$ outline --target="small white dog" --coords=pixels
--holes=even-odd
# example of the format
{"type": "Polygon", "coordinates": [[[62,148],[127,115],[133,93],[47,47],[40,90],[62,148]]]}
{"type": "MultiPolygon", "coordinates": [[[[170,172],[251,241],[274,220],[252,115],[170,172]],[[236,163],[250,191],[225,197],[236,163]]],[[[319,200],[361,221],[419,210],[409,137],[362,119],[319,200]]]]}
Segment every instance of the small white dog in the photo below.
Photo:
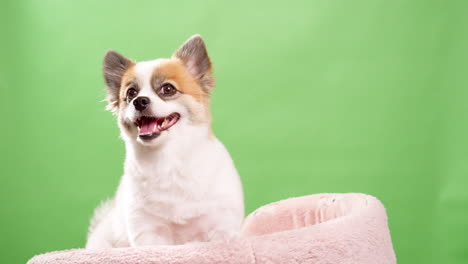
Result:
{"type": "Polygon", "coordinates": [[[198,34],[186,41],[174,54],[170,59],[160,59],[136,63],[113,51],[109,51],[104,57],[104,75],[107,86],[109,109],[117,115],[122,137],[126,146],[124,173],[114,199],[106,202],[97,209],[91,223],[86,248],[103,248],[154,245],[174,245],[197,241],[208,241],[236,236],[240,229],[244,215],[243,193],[240,180],[232,160],[224,146],[214,135],[211,129],[211,118],[209,106],[210,93],[214,86],[211,63],[206,50],[204,42],[198,34]]]}

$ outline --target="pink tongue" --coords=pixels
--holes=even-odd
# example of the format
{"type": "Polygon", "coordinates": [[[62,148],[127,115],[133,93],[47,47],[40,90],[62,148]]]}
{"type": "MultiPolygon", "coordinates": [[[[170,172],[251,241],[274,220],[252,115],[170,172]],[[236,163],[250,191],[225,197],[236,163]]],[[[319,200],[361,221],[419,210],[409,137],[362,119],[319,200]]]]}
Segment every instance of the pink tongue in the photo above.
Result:
{"type": "MultiPolygon", "coordinates": [[[[143,118],[140,130],[140,134],[149,134],[153,133],[153,129],[157,124],[157,119],[153,118],[143,118]]],[[[155,132],[159,132],[157,128],[155,132]]]]}

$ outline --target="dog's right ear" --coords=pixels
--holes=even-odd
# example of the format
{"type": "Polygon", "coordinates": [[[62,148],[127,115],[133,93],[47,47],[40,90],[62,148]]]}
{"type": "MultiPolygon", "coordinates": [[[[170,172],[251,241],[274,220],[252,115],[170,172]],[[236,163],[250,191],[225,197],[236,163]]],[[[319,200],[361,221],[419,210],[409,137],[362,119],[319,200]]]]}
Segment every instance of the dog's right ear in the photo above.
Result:
{"type": "Polygon", "coordinates": [[[110,50],[105,54],[103,64],[103,71],[104,77],[107,87],[107,98],[108,104],[107,109],[108,109],[115,113],[118,107],[119,101],[119,94],[123,75],[124,75],[128,68],[134,64],[134,62],[120,54],[112,50],[110,50]]]}

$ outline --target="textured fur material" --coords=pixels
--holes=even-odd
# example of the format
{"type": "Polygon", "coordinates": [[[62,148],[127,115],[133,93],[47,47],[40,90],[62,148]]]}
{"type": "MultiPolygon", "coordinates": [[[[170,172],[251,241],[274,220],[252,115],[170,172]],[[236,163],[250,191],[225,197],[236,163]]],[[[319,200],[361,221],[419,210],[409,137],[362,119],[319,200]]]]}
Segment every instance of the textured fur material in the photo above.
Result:
{"type": "Polygon", "coordinates": [[[31,259],[27,264],[134,264],[138,263],[153,264],[191,264],[214,263],[234,264],[299,263],[322,264],[395,264],[396,260],[390,236],[385,209],[378,199],[364,194],[316,194],[277,202],[261,207],[247,217],[244,224],[242,237],[221,241],[197,243],[175,246],[164,246],[121,248],[101,250],[77,249],[53,252],[37,256],[31,259]]]}

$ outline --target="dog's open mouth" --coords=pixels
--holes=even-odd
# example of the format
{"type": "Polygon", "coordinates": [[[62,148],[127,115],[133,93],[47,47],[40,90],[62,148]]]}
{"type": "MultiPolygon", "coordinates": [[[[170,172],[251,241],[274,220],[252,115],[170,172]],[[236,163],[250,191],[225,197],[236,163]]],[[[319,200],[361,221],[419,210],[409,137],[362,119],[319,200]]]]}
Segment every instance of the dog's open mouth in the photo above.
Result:
{"type": "Polygon", "coordinates": [[[135,123],[138,129],[138,133],[140,138],[144,140],[150,140],[155,138],[160,135],[161,132],[166,130],[173,126],[179,119],[180,115],[177,113],[173,113],[168,116],[159,118],[157,117],[143,116],[137,119],[135,123]]]}

